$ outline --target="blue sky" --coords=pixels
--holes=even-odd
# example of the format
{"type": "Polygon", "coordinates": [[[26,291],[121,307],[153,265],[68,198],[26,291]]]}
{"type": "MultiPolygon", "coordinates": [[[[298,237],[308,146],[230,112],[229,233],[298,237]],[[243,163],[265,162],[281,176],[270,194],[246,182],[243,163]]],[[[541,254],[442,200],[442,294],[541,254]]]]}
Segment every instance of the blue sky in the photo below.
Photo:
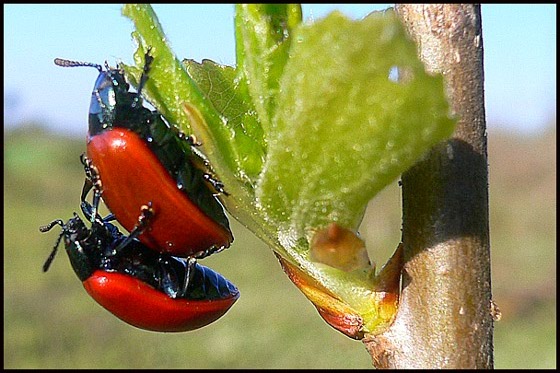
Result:
{"type": "MultiPolygon", "coordinates": [[[[90,95],[97,73],[95,69],[63,69],[52,64],[55,57],[100,63],[106,60],[114,66],[117,61],[131,62],[134,45],[129,33],[133,30],[132,22],[120,14],[121,5],[115,4],[72,5],[28,5],[10,4],[4,6],[4,123],[8,125],[29,120],[42,122],[62,134],[85,136],[90,95]]],[[[531,134],[542,130],[556,118],[556,5],[486,5],[482,6],[485,73],[485,93],[488,130],[502,129],[531,134]]],[[[210,59],[223,64],[234,65],[233,5],[186,4],[180,5],[153,5],[173,49],[180,58],[210,59]]],[[[385,9],[390,4],[304,4],[303,9],[305,20],[321,18],[337,8],[351,18],[359,19],[373,10],[385,9]]]]}

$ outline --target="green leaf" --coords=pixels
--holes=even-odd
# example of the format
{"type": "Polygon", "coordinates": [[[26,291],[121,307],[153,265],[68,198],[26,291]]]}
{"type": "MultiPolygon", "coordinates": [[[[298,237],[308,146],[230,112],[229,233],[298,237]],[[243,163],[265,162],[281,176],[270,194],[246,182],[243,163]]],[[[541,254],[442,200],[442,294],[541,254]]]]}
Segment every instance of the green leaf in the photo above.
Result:
{"type": "Polygon", "coordinates": [[[277,223],[281,231],[289,232],[296,237],[303,237],[310,228],[325,226],[334,221],[343,226],[357,229],[368,201],[405,171],[436,143],[448,137],[454,129],[454,121],[449,118],[442,76],[428,76],[416,55],[416,46],[407,38],[403,28],[392,11],[375,13],[361,21],[353,21],[336,12],[312,25],[303,25],[294,31],[289,57],[281,77],[277,102],[277,111],[270,128],[266,165],[256,190],[258,201],[268,218],[277,223]],[[396,68],[405,69],[410,75],[406,81],[401,82],[391,78],[396,68]]]}
{"type": "Polygon", "coordinates": [[[203,60],[201,64],[193,60],[184,60],[183,63],[187,71],[207,98],[212,102],[213,106],[226,120],[227,125],[234,133],[233,150],[237,153],[235,157],[239,163],[239,167],[253,183],[259,175],[263,165],[265,154],[264,134],[251,101],[246,99],[247,95],[247,86],[244,80],[236,79],[236,71],[233,67],[219,65],[209,60],[203,60]]]}
{"type": "Polygon", "coordinates": [[[238,72],[248,83],[248,91],[266,135],[276,106],[275,95],[278,89],[278,83],[288,56],[287,52],[292,40],[291,35],[292,29],[301,23],[302,16],[300,4],[237,4],[235,18],[237,66],[238,72]]]}
{"type": "Polygon", "coordinates": [[[207,111],[207,116],[216,122],[213,126],[219,126],[218,112],[213,110],[173,53],[167,44],[164,32],[151,6],[143,4],[128,4],[123,6],[123,14],[133,20],[137,31],[133,35],[138,44],[138,48],[134,56],[137,67],[125,69],[135,73],[128,76],[136,84],[144,66],[146,50],[150,49],[150,54],[154,57],[144,93],[154,104],[158,104],[158,110],[169,120],[190,131],[190,124],[184,111],[180,109],[181,103],[187,100],[207,111]]]}

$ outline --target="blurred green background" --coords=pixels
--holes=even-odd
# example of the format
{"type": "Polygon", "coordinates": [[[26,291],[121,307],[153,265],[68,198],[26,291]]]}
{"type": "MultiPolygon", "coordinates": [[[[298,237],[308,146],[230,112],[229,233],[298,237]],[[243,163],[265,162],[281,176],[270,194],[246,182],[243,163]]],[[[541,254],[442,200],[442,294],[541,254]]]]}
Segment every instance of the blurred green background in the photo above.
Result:
{"type": "MultiPolygon", "coordinates": [[[[111,315],[89,297],[74,274],[64,253],[59,254],[48,273],[42,273],[41,269],[60,230],[40,234],[38,227],[57,218],[67,219],[78,209],[83,177],[79,156],[85,149],[85,141],[51,135],[39,125],[28,123],[4,131],[4,368],[372,368],[370,357],[360,342],[349,339],[324,323],[314,308],[285,276],[270,249],[233,220],[235,241],[229,250],[200,261],[221,273],[239,287],[242,296],[228,313],[216,322],[199,330],[176,334],[163,334],[143,331],[129,326],[111,315]]],[[[493,292],[495,301],[502,311],[502,320],[495,323],[495,368],[556,368],[556,123],[551,123],[547,132],[531,137],[489,131],[490,203],[493,292]]],[[[400,191],[395,182],[371,201],[361,229],[372,259],[382,266],[400,240],[400,191]]]]}

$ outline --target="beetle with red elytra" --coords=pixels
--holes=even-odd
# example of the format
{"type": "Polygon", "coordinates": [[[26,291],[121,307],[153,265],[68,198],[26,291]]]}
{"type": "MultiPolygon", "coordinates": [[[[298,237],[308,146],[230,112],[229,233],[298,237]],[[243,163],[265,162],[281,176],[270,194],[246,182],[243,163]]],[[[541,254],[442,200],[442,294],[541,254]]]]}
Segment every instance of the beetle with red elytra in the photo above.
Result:
{"type": "MultiPolygon", "coordinates": [[[[194,258],[184,259],[157,252],[147,247],[131,235],[127,237],[108,221],[113,219],[112,214],[105,218],[93,217],[92,227],[88,229],[80,217],[74,212],[74,216],[65,223],[61,220],[55,220],[39,229],[45,233],[58,224],[63,228],[51,253],[44,265],[43,271],[48,271],[61,240],[62,240],[74,271],[90,296],[106,309],[125,322],[142,329],[161,332],[180,332],[196,329],[211,323],[226,313],[239,297],[238,289],[225,278],[211,269],[198,264],[194,258]]],[[[85,216],[91,220],[93,209],[88,203],[83,203],[82,209],[85,216]]]]}
{"type": "Polygon", "coordinates": [[[56,65],[69,67],[82,66],[94,66],[100,71],[94,86],[89,112],[89,127],[87,139],[87,157],[82,157],[87,177],[82,196],[83,201],[90,190],[94,189],[93,208],[96,212],[101,198],[127,231],[143,230],[138,239],[154,250],[182,257],[204,257],[229,246],[233,240],[228,221],[221,204],[214,194],[224,193],[223,185],[202,168],[205,163],[191,148],[197,144],[193,137],[185,135],[165,120],[159,112],[150,110],[142,105],[141,91],[147,80],[153,58],[148,50],[145,56],[145,64],[137,92],[130,92],[122,70],[106,67],[105,72],[100,65],[56,59],[56,65]],[[149,220],[149,227],[138,222],[149,220]]]}

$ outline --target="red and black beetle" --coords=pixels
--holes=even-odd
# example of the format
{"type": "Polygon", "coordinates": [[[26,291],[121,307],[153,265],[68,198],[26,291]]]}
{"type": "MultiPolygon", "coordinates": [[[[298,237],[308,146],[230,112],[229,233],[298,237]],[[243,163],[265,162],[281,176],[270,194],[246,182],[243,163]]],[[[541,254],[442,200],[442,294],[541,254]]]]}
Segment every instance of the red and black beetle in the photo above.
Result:
{"type": "Polygon", "coordinates": [[[154,250],[182,257],[203,257],[229,246],[233,239],[228,220],[220,203],[215,196],[216,192],[224,192],[221,183],[212,178],[200,165],[205,163],[191,148],[196,142],[190,137],[186,137],[176,127],[169,125],[159,112],[150,110],[142,105],[141,90],[148,78],[148,74],[153,57],[148,52],[137,92],[130,92],[122,70],[110,68],[106,63],[104,71],[100,65],[56,59],[55,64],[62,66],[94,66],[100,71],[94,86],[89,112],[89,128],[87,140],[87,156],[83,160],[87,176],[82,195],[83,202],[89,191],[94,188],[93,207],[96,212],[100,197],[102,198],[121,225],[130,232],[140,230],[139,240],[154,250]],[[143,206],[150,206],[149,227],[143,230],[137,225],[139,217],[143,206]]]}
{"type": "MultiPolygon", "coordinates": [[[[47,271],[62,240],[74,271],[82,282],[85,289],[97,302],[120,319],[136,327],[148,330],[162,332],[180,332],[196,329],[212,323],[226,313],[239,297],[239,292],[235,286],[222,276],[209,268],[199,265],[194,258],[185,259],[154,251],[133,237],[124,235],[113,225],[109,223],[113,216],[102,219],[98,215],[93,221],[91,229],[89,229],[75,212],[73,217],[65,223],[60,219],[40,228],[43,233],[58,225],[62,226],[62,231],[42,270],[47,271]]],[[[91,219],[92,207],[85,201],[81,206],[85,216],[91,219]]]]}

